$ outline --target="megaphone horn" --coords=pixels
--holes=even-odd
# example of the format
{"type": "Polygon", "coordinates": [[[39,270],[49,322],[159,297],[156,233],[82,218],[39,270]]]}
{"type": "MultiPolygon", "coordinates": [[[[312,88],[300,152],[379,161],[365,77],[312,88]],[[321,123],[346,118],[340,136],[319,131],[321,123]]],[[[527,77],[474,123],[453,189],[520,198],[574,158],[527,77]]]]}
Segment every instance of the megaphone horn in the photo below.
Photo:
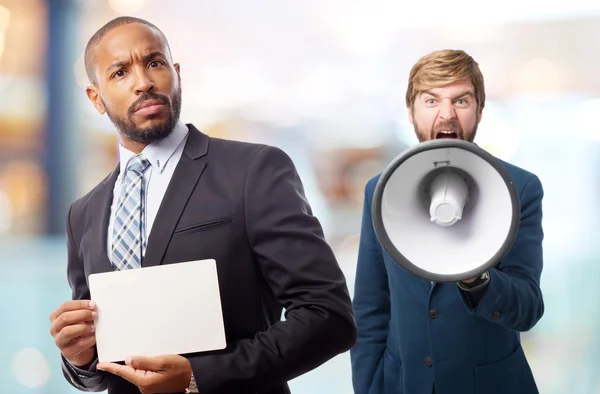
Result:
{"type": "Polygon", "coordinates": [[[460,281],[478,276],[499,263],[514,242],[520,221],[520,208],[518,194],[511,177],[501,161],[473,143],[454,139],[442,139],[423,142],[403,152],[394,159],[381,174],[374,193],[372,211],[375,232],[385,251],[400,267],[413,274],[428,280],[440,282],[460,281]]]}

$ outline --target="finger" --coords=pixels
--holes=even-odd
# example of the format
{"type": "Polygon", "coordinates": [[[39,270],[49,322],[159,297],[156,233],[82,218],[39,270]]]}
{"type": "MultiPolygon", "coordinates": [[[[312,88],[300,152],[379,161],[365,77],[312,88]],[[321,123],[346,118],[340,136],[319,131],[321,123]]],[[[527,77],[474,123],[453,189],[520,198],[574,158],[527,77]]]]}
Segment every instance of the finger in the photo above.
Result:
{"type": "Polygon", "coordinates": [[[113,374],[121,377],[129,381],[134,384],[139,386],[141,383],[139,380],[140,376],[136,375],[136,370],[128,366],[114,363],[106,362],[99,362],[96,368],[113,374]]]}
{"type": "Polygon", "coordinates": [[[97,312],[90,310],[77,310],[73,311],[69,311],[62,314],[57,318],[53,321],[50,327],[50,331],[51,335],[55,337],[64,328],[68,326],[75,325],[80,323],[89,322],[93,322],[97,316],[97,312]]]}
{"type": "Polygon", "coordinates": [[[107,362],[101,362],[97,364],[97,369],[106,371],[121,377],[138,386],[149,386],[157,375],[152,372],[147,371],[138,369],[137,370],[131,367],[130,366],[107,362]]]}
{"type": "Polygon", "coordinates": [[[84,351],[92,347],[96,344],[96,338],[94,334],[76,340],[71,344],[66,346],[61,349],[62,354],[68,359],[77,356],[84,351]]]}
{"type": "Polygon", "coordinates": [[[128,357],[125,361],[125,364],[135,369],[139,369],[149,371],[157,372],[165,370],[168,365],[168,361],[166,356],[157,356],[153,357],[139,356],[128,357]]]}
{"type": "Polygon", "coordinates": [[[66,312],[85,309],[94,310],[96,306],[94,301],[86,300],[71,300],[73,301],[68,301],[62,304],[58,309],[51,313],[50,318],[51,323],[61,315],[66,312]]]}
{"type": "Polygon", "coordinates": [[[95,328],[93,324],[85,323],[78,324],[72,325],[64,327],[55,337],[54,336],[56,345],[61,349],[67,346],[75,339],[82,337],[87,337],[95,332],[95,328]]]}

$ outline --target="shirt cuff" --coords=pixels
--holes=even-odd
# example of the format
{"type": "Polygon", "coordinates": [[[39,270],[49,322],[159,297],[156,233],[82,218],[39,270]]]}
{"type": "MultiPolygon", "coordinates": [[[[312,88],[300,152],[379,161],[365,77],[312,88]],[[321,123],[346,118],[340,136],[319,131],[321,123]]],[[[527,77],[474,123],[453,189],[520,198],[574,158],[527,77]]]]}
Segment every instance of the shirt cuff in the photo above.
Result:
{"type": "Polygon", "coordinates": [[[196,383],[195,378],[192,371],[191,381],[189,387],[187,388],[185,392],[186,394],[188,393],[192,394],[193,393],[199,393],[196,383]]]}
{"type": "Polygon", "coordinates": [[[98,359],[97,357],[89,364],[85,366],[78,367],[74,365],[69,361],[61,355],[63,362],[78,378],[85,379],[89,378],[94,377],[97,371],[96,367],[98,363],[98,359]]]}

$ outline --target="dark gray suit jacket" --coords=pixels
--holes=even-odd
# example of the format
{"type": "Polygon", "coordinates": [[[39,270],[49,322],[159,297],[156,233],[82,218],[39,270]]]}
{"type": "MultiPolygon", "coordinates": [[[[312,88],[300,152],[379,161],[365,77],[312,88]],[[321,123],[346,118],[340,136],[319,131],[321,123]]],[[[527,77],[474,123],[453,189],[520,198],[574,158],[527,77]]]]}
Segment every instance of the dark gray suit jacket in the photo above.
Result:
{"type": "MultiPolygon", "coordinates": [[[[320,365],[334,356],[351,348],[356,341],[356,330],[351,303],[344,276],[305,197],[302,183],[290,158],[282,150],[269,146],[210,138],[189,124],[190,133],[182,156],[167,190],[151,231],[143,263],[144,267],[210,258],[217,262],[227,345],[224,351],[188,355],[200,393],[289,393],[288,381],[320,365]],[[280,321],[282,308],[286,309],[286,321],[280,321]]],[[[118,167],[89,193],[71,205],[67,219],[68,277],[73,299],[90,299],[87,277],[91,274],[112,270],[106,251],[107,230],[114,184],[119,171],[118,167]]],[[[78,373],[63,362],[64,374],[70,383],[83,391],[108,391],[112,394],[139,393],[138,389],[121,378],[95,369],[93,364],[86,374],[78,373]]]]}

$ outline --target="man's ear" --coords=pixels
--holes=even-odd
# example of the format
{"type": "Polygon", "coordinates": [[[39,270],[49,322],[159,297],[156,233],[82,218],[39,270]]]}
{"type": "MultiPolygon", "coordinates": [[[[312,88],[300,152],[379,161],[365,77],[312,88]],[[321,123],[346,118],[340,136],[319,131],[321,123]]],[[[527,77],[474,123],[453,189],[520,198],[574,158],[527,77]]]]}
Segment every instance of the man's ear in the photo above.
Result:
{"type": "Polygon", "coordinates": [[[86,93],[88,97],[88,98],[92,103],[96,109],[101,115],[105,114],[106,111],[99,94],[98,95],[98,90],[96,86],[95,85],[91,85],[86,88],[86,93]]]}
{"type": "Polygon", "coordinates": [[[407,108],[408,117],[410,124],[414,126],[413,119],[413,111],[412,106],[408,107],[407,108]]]}
{"type": "Polygon", "coordinates": [[[178,79],[178,80],[181,84],[180,68],[180,64],[178,63],[174,63],[174,67],[176,71],[178,79]]]}

